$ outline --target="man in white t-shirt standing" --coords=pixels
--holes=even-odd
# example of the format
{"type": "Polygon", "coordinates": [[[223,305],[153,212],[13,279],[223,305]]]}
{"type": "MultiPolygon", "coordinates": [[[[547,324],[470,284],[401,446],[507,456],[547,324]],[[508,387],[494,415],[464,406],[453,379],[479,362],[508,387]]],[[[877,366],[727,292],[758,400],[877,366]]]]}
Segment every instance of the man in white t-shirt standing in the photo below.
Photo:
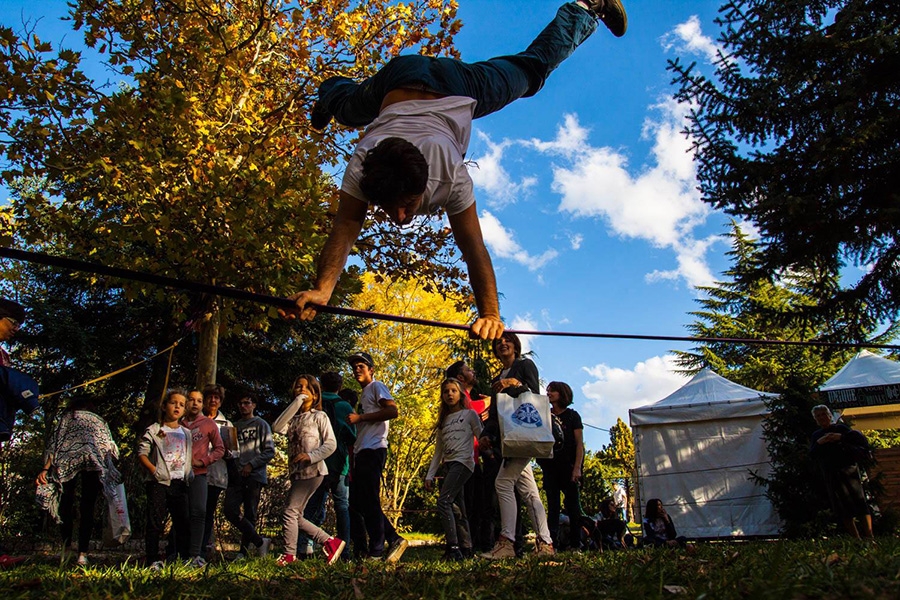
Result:
{"type": "Polygon", "coordinates": [[[387,456],[389,421],[398,416],[398,408],[387,387],[374,379],[374,361],[369,353],[357,352],[348,358],[354,377],[362,388],[359,412],[349,414],[346,421],[357,427],[357,437],[353,448],[354,458],[351,470],[350,490],[351,532],[354,544],[354,553],[357,558],[383,558],[388,562],[398,561],[408,545],[407,541],[398,535],[394,527],[383,513],[380,497],[381,479],[387,456]]]}
{"type": "Polygon", "coordinates": [[[328,303],[351,250],[362,229],[370,203],[379,206],[393,222],[405,226],[417,215],[432,215],[444,210],[468,271],[478,313],[470,334],[481,339],[498,339],[503,332],[495,275],[479,224],[472,183],[464,163],[473,119],[495,112],[518,98],[535,95],[551,72],[596,30],[599,19],[618,37],[627,30],[627,17],[620,0],[580,0],[563,5],[554,18],[523,53],[470,64],[455,59],[410,55],[395,57],[373,76],[359,83],[345,77],[331,77],[321,84],[311,120],[313,128],[323,129],[333,118],[342,125],[368,128],[348,163],[341,186],[339,207],[332,228],[320,255],[314,288],[291,296],[297,307],[280,313],[288,318],[313,319],[318,307],[328,303]]]}

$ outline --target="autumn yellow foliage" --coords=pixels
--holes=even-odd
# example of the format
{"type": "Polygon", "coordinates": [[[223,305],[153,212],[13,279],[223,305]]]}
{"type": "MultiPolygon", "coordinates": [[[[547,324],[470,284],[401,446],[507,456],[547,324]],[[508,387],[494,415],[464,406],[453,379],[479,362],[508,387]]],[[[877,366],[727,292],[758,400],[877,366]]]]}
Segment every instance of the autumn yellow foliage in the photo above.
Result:
{"type": "MultiPolygon", "coordinates": [[[[436,422],[440,383],[445,369],[460,357],[455,355],[450,343],[457,336],[465,336],[464,332],[420,325],[378,321],[360,338],[359,349],[370,353],[375,363],[375,378],[387,385],[397,402],[400,417],[390,422],[389,453],[383,492],[383,505],[389,517],[395,524],[399,521],[405,500],[417,481],[421,480],[433,453],[433,428],[436,422]]],[[[353,298],[354,308],[460,324],[472,322],[474,314],[458,310],[458,299],[425,290],[422,284],[414,280],[394,281],[365,272],[362,277],[363,290],[353,298]]]]}

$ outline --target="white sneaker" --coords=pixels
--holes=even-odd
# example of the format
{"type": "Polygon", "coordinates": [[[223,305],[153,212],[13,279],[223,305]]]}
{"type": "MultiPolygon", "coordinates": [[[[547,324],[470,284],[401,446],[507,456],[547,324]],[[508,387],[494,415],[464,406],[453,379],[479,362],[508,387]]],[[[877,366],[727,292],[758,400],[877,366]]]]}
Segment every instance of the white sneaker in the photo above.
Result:
{"type": "Polygon", "coordinates": [[[149,569],[152,571],[157,572],[162,571],[165,565],[166,564],[162,561],[155,561],[150,565],[149,569]]]}
{"type": "Polygon", "coordinates": [[[258,548],[258,552],[260,557],[265,557],[269,552],[272,541],[270,538],[263,537],[262,542],[258,548]]]}
{"type": "Polygon", "coordinates": [[[86,553],[79,553],[78,557],[76,561],[76,565],[83,567],[88,566],[90,562],[86,553]]]}
{"type": "Polygon", "coordinates": [[[207,566],[207,561],[202,557],[198,555],[191,559],[188,564],[192,567],[197,568],[203,568],[207,566]]]}
{"type": "Polygon", "coordinates": [[[241,552],[239,552],[234,558],[231,562],[236,563],[241,562],[247,559],[247,555],[241,552]]]}

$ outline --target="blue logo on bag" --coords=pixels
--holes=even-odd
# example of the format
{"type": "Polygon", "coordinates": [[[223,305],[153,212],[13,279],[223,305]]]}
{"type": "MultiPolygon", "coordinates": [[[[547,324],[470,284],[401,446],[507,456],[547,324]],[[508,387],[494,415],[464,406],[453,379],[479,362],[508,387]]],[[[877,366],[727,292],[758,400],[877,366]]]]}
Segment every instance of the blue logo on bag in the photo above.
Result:
{"type": "Polygon", "coordinates": [[[532,403],[522,403],[515,411],[512,415],[512,421],[524,427],[540,428],[543,424],[539,413],[532,403]]]}

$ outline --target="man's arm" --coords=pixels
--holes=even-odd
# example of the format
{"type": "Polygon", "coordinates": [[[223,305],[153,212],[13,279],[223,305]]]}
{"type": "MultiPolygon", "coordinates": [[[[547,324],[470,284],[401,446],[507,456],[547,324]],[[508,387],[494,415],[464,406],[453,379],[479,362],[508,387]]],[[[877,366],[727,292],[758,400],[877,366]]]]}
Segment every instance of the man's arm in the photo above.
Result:
{"type": "Polygon", "coordinates": [[[388,421],[397,418],[399,414],[398,408],[394,400],[381,398],[379,402],[381,409],[375,412],[356,414],[358,413],[350,413],[347,418],[347,422],[352,425],[362,422],[379,422],[388,421]]]}
{"type": "Polygon", "coordinates": [[[342,191],[336,216],[327,240],[319,256],[315,286],[310,290],[291,295],[289,299],[295,301],[296,308],[287,311],[279,310],[281,316],[290,319],[312,320],[315,316],[317,310],[308,304],[324,305],[328,304],[338,280],[343,270],[351,250],[359,235],[365,221],[368,204],[342,191]]]}
{"type": "Polygon", "coordinates": [[[485,246],[475,204],[462,212],[448,217],[457,244],[467,265],[470,281],[475,297],[476,306],[478,310],[478,317],[471,327],[471,335],[484,339],[498,339],[504,331],[504,326],[500,318],[499,304],[496,280],[490,257],[485,246]]]}

